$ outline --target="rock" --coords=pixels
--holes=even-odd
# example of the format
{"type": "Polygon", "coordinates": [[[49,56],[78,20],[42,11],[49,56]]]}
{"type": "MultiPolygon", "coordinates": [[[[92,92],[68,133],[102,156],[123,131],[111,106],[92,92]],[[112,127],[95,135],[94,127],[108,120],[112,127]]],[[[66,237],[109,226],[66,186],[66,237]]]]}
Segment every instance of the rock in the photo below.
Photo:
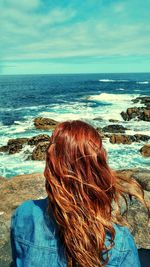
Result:
{"type": "Polygon", "coordinates": [[[8,152],[8,146],[3,146],[1,147],[0,148],[0,152],[8,152]]]}
{"type": "Polygon", "coordinates": [[[28,142],[28,138],[18,138],[16,139],[10,139],[7,144],[8,148],[9,155],[10,154],[14,154],[20,152],[23,147],[23,145],[27,143],[28,142]]]}
{"type": "Polygon", "coordinates": [[[92,120],[100,121],[103,121],[103,118],[101,117],[97,117],[92,120]]]}
{"type": "Polygon", "coordinates": [[[139,134],[131,135],[118,134],[114,134],[110,136],[107,136],[111,139],[109,141],[114,144],[116,143],[119,144],[131,144],[133,142],[148,141],[150,138],[150,136],[146,135],[139,134]]]}
{"type": "Polygon", "coordinates": [[[113,122],[114,123],[119,122],[119,120],[113,119],[109,119],[109,122],[113,122]]]}
{"type": "MultiPolygon", "coordinates": [[[[22,202],[28,199],[38,199],[43,198],[47,196],[45,189],[45,179],[43,175],[44,174],[36,173],[35,174],[25,175],[21,175],[14,177],[10,179],[6,179],[0,176],[1,195],[0,200],[0,266],[5,267],[10,266],[11,258],[11,254],[9,234],[10,224],[10,219],[13,212],[22,202]]],[[[133,235],[136,241],[137,246],[140,248],[150,249],[150,232],[149,228],[147,224],[147,213],[144,207],[137,202],[134,198],[132,202],[129,206],[128,217],[127,215],[129,225],[133,235]]],[[[142,184],[145,190],[145,198],[149,207],[150,203],[150,171],[141,169],[133,169],[129,170],[123,170],[117,171],[117,176],[123,176],[125,181],[133,177],[142,184]]]]}
{"type": "Polygon", "coordinates": [[[13,212],[17,207],[19,205],[24,201],[28,199],[37,199],[46,197],[45,186],[45,179],[43,175],[38,173],[37,174],[25,175],[20,175],[8,180],[9,179],[1,178],[0,181],[1,188],[0,207],[0,266],[5,267],[10,267],[11,259],[11,252],[10,237],[9,239],[10,233],[10,219],[13,212]]]}
{"type": "Polygon", "coordinates": [[[122,117],[125,121],[128,121],[134,118],[139,119],[137,120],[150,121],[150,108],[138,107],[131,107],[133,108],[128,108],[125,113],[124,111],[120,113],[122,117]]]}
{"type": "Polygon", "coordinates": [[[130,144],[135,141],[136,141],[136,138],[134,136],[128,135],[117,134],[113,134],[110,138],[109,141],[114,144],[116,143],[119,144],[130,144]]]}
{"type": "Polygon", "coordinates": [[[111,124],[113,125],[109,125],[102,128],[103,133],[104,132],[119,133],[125,133],[125,129],[126,131],[127,129],[121,125],[115,124],[111,124]]]}
{"type": "Polygon", "coordinates": [[[41,142],[45,142],[50,140],[50,136],[45,134],[40,134],[42,135],[38,135],[33,137],[28,140],[28,145],[34,145],[32,146],[39,144],[41,142]]]}
{"type": "Polygon", "coordinates": [[[142,141],[147,142],[150,138],[150,136],[146,135],[139,134],[135,134],[134,137],[136,138],[136,142],[142,141]]]}
{"type": "Polygon", "coordinates": [[[146,144],[140,149],[140,153],[145,157],[150,157],[150,144],[146,144]]]}
{"type": "MultiPolygon", "coordinates": [[[[26,144],[31,146],[35,146],[42,142],[42,143],[44,142],[48,142],[50,140],[50,136],[45,134],[40,134],[42,135],[38,135],[30,138],[24,138],[10,139],[7,144],[8,145],[0,147],[0,152],[8,152],[9,154],[13,154],[18,153],[22,150],[23,146],[24,145],[26,144]]],[[[30,155],[30,151],[26,151],[24,153],[28,154],[28,152],[29,152],[30,155]]],[[[29,157],[30,159],[30,156],[29,157]]]]}
{"type": "Polygon", "coordinates": [[[34,160],[45,160],[46,158],[46,152],[48,148],[49,144],[49,142],[40,142],[34,149],[32,153],[32,155],[31,159],[34,160]]]}
{"type": "Polygon", "coordinates": [[[38,117],[34,119],[34,124],[37,129],[48,130],[54,129],[55,127],[58,123],[58,122],[52,119],[48,118],[47,118],[38,117]]]}
{"type": "Polygon", "coordinates": [[[145,105],[147,107],[145,108],[150,108],[150,97],[148,96],[144,97],[138,97],[132,100],[133,103],[138,103],[138,102],[145,105]]]}

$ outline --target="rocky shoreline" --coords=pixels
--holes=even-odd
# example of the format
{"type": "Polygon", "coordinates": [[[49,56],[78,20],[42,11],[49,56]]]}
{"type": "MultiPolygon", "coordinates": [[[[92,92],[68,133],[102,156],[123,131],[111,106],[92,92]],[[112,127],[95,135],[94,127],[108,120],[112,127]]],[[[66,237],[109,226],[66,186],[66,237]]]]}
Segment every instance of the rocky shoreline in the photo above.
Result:
{"type": "MultiPolygon", "coordinates": [[[[11,258],[10,240],[9,237],[10,219],[13,212],[20,203],[28,199],[38,199],[46,196],[45,187],[45,179],[41,173],[36,173],[34,174],[17,176],[12,179],[8,179],[0,177],[1,196],[0,201],[0,266],[6,267],[10,266],[11,258]]],[[[28,138],[22,138],[10,139],[7,144],[7,145],[0,147],[0,153],[13,154],[23,152],[25,155],[26,160],[45,160],[46,151],[48,147],[50,136],[46,134],[41,134],[28,138]]],[[[111,119],[109,119],[110,124],[102,128],[97,128],[103,139],[108,139],[113,144],[120,144],[129,145],[135,142],[141,142],[141,146],[140,150],[141,156],[150,157],[150,136],[143,134],[138,134],[130,135],[125,132],[130,129],[125,127],[118,121],[111,119]]],[[[150,249],[150,229],[147,224],[147,213],[145,209],[137,200],[133,199],[132,203],[129,204],[128,219],[129,225],[133,235],[139,248],[150,249]]],[[[140,121],[141,120],[149,122],[150,120],[150,97],[140,97],[132,100],[134,104],[138,103],[144,105],[144,107],[133,107],[129,108],[125,111],[121,112],[121,115],[125,121],[134,120],[140,121]]],[[[132,169],[128,170],[122,170],[118,171],[118,175],[122,175],[127,179],[135,178],[140,183],[144,190],[145,198],[149,207],[150,207],[150,170],[146,169],[132,169]]],[[[54,129],[58,122],[52,119],[39,117],[34,119],[34,125],[37,130],[50,130],[54,129]]],[[[102,120],[102,118],[95,118],[95,120],[102,120]]]]}
{"type": "MultiPolygon", "coordinates": [[[[9,235],[10,221],[11,216],[13,212],[17,207],[22,202],[28,199],[38,199],[46,197],[45,186],[45,179],[42,173],[36,173],[35,174],[25,175],[21,175],[17,176],[12,179],[8,179],[1,177],[0,178],[1,195],[0,202],[0,262],[0,266],[6,267],[10,266],[11,258],[11,251],[9,235]]],[[[150,229],[147,223],[147,212],[145,208],[137,200],[133,199],[133,200],[129,205],[129,209],[128,213],[127,218],[129,225],[131,231],[134,236],[137,246],[140,248],[150,249],[150,229]]],[[[144,190],[145,198],[148,206],[150,207],[150,170],[138,169],[133,169],[129,170],[123,170],[117,171],[118,175],[123,176],[126,180],[134,178],[140,183],[144,190]]]]}

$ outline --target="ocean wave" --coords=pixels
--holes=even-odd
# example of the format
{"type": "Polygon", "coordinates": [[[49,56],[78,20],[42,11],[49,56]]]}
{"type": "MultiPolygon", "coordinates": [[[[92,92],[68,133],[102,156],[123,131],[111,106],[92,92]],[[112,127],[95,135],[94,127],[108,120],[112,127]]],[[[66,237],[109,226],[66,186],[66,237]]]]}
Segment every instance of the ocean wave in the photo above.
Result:
{"type": "Polygon", "coordinates": [[[129,101],[136,97],[140,96],[138,95],[129,94],[131,95],[127,94],[114,94],[102,93],[98,95],[92,95],[88,97],[89,100],[93,100],[106,102],[110,103],[116,101],[129,101]]]}
{"type": "Polygon", "coordinates": [[[119,91],[124,91],[126,89],[122,88],[119,88],[115,90],[119,91]]]}
{"type": "Polygon", "coordinates": [[[148,81],[139,81],[135,83],[139,84],[149,84],[150,82],[148,81]]]}
{"type": "Polygon", "coordinates": [[[111,82],[129,82],[129,80],[120,80],[106,79],[100,79],[99,82],[108,82],[106,83],[111,82]]]}

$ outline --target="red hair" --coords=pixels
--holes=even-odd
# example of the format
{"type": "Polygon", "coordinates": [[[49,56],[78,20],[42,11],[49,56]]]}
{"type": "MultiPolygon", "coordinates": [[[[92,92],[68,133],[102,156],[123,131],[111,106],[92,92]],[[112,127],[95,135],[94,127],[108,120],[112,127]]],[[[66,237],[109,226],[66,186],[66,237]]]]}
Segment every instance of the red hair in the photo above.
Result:
{"type": "Polygon", "coordinates": [[[113,227],[113,223],[123,224],[124,222],[120,212],[119,203],[120,197],[125,197],[124,193],[136,195],[143,203],[143,192],[140,186],[134,180],[126,181],[125,179],[117,177],[115,173],[109,167],[107,161],[106,152],[102,145],[102,140],[100,135],[93,127],[86,123],[81,121],[69,121],[58,124],[51,137],[46,159],[46,165],[44,174],[46,179],[46,187],[49,199],[50,206],[53,210],[54,216],[60,228],[60,234],[62,241],[65,245],[68,263],[68,267],[72,267],[76,263],[81,267],[91,267],[104,266],[108,261],[108,250],[113,246],[113,242],[115,235],[115,231],[113,227]],[[110,248],[105,246],[106,231],[110,233],[110,248]],[[116,203],[116,213],[112,211],[112,204],[116,203]],[[103,258],[104,252],[107,257],[103,258]],[[122,187],[122,182],[124,183],[122,187]]]}

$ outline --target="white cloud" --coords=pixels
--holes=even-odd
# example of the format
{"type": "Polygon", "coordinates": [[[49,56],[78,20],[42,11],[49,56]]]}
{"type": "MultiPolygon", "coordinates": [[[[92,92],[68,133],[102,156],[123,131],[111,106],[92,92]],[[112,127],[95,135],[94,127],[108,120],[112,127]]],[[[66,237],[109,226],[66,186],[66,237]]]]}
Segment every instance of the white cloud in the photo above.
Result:
{"type": "Polygon", "coordinates": [[[41,2],[40,0],[1,0],[1,4],[2,6],[7,8],[8,7],[18,9],[25,10],[23,11],[28,10],[26,11],[31,10],[37,8],[40,6],[41,2]]]}

